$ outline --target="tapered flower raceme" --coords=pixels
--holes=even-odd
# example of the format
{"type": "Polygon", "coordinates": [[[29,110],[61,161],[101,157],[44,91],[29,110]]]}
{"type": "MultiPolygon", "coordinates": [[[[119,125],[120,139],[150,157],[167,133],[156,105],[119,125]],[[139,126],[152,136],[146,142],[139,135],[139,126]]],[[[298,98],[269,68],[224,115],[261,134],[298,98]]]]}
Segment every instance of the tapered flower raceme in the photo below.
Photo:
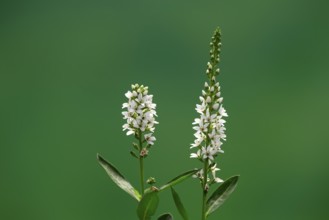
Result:
{"type": "Polygon", "coordinates": [[[140,135],[140,133],[147,132],[143,137],[146,142],[150,145],[153,145],[156,139],[153,135],[154,129],[155,131],[154,125],[159,123],[154,119],[157,117],[156,110],[156,104],[152,103],[153,95],[148,95],[148,87],[141,85],[136,84],[131,86],[132,90],[133,91],[129,91],[124,95],[128,98],[128,102],[123,104],[122,108],[127,110],[122,112],[124,119],[128,121],[123,125],[123,131],[127,130],[126,135],[140,135]]]}
{"type": "MultiPolygon", "coordinates": [[[[220,72],[219,68],[215,69],[219,61],[219,55],[221,43],[220,42],[220,34],[218,29],[212,38],[210,54],[210,62],[207,63],[207,68],[206,73],[208,77],[209,81],[204,83],[204,88],[200,97],[200,104],[196,104],[196,110],[199,115],[200,116],[193,121],[193,129],[196,131],[194,135],[196,139],[194,141],[191,145],[191,148],[197,148],[197,153],[191,153],[190,157],[199,159],[202,162],[207,165],[208,170],[207,175],[207,182],[222,182],[222,180],[215,176],[215,172],[219,170],[216,166],[215,159],[219,153],[225,153],[222,149],[222,143],[226,140],[225,129],[225,120],[224,118],[228,116],[222,104],[223,100],[221,94],[219,82],[216,81],[216,77],[220,72]],[[208,173],[208,172],[212,173],[212,178],[208,178],[208,173]]],[[[201,169],[194,177],[198,177],[203,182],[205,169],[201,169]]]]}

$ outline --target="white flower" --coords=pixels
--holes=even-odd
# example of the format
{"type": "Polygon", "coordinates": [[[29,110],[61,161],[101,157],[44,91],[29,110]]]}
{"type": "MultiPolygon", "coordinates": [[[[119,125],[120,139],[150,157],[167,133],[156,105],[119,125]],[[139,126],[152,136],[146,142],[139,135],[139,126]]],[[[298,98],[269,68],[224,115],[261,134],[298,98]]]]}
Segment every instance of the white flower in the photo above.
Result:
{"type": "Polygon", "coordinates": [[[134,130],[130,130],[125,134],[128,136],[132,134],[135,134],[135,131],[134,130]]]}
{"type": "Polygon", "coordinates": [[[228,113],[227,115],[226,111],[222,106],[221,104],[219,111],[218,109],[218,111],[221,116],[228,117],[228,113]]]}
{"type": "Polygon", "coordinates": [[[197,120],[198,122],[198,126],[195,126],[192,128],[198,132],[207,132],[209,124],[210,123],[206,123],[205,120],[199,119],[201,120],[197,120]]]}
{"type": "Polygon", "coordinates": [[[216,177],[215,179],[214,177],[214,181],[217,183],[221,183],[225,181],[223,180],[218,177],[216,177]]]}
{"type": "Polygon", "coordinates": [[[192,153],[190,154],[190,158],[200,158],[201,156],[201,150],[198,150],[197,153],[192,153]]]}
{"type": "Polygon", "coordinates": [[[223,180],[218,177],[216,177],[216,172],[220,170],[221,169],[217,168],[217,164],[215,164],[211,167],[210,168],[214,181],[217,183],[225,182],[223,180]]]}
{"type": "Polygon", "coordinates": [[[210,146],[206,146],[208,147],[202,147],[201,152],[202,158],[205,159],[209,159],[211,161],[215,160],[214,159],[214,155],[217,153],[216,150],[215,150],[210,146]]]}
{"type": "Polygon", "coordinates": [[[219,103],[216,103],[211,107],[215,110],[217,110],[219,106],[219,103]]]}
{"type": "MultiPolygon", "coordinates": [[[[202,168],[201,170],[200,170],[195,174],[191,176],[194,178],[199,178],[201,180],[205,179],[204,178],[204,173],[202,168]]],[[[209,180],[211,179],[207,177],[207,182],[211,181],[209,180]]]]}
{"type": "Polygon", "coordinates": [[[133,93],[131,91],[127,91],[129,92],[125,93],[125,96],[129,99],[131,99],[133,97],[133,93]]]}
{"type": "Polygon", "coordinates": [[[205,111],[207,106],[206,107],[206,102],[202,102],[201,105],[198,105],[197,103],[196,107],[196,111],[201,114],[205,111]]]}
{"type": "Polygon", "coordinates": [[[153,145],[155,140],[157,139],[151,135],[154,135],[151,133],[147,134],[146,135],[145,133],[144,138],[148,144],[153,145]]]}

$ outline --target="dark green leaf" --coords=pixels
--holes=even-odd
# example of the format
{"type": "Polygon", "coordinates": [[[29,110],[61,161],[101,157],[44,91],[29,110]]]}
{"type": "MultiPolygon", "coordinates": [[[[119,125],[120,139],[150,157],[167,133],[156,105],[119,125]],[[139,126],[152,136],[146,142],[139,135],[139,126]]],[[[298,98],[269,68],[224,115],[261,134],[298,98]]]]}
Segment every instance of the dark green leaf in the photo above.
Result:
{"type": "Polygon", "coordinates": [[[115,183],[122,189],[138,201],[142,200],[141,199],[141,196],[139,192],[131,185],[117,169],[110,163],[104,159],[101,155],[97,154],[97,158],[100,164],[105,170],[109,176],[113,181],[115,183]]]}
{"type": "Polygon", "coordinates": [[[158,220],[173,220],[173,218],[171,214],[169,213],[165,213],[167,214],[164,214],[158,217],[158,220]]]}
{"type": "Polygon", "coordinates": [[[174,201],[177,208],[179,212],[184,220],[188,220],[188,216],[186,211],[177,192],[171,187],[171,190],[174,201]]]}
{"type": "Polygon", "coordinates": [[[206,214],[207,216],[213,212],[221,206],[227,199],[235,189],[239,178],[239,176],[234,176],[228,179],[220,185],[217,189],[210,197],[207,201],[206,214]]]}
{"type": "Polygon", "coordinates": [[[155,213],[159,203],[158,192],[154,191],[150,192],[145,194],[144,195],[138,205],[137,210],[137,214],[140,220],[147,220],[151,219],[151,215],[152,217],[155,213]]]}
{"type": "Polygon", "coordinates": [[[179,183],[188,178],[194,174],[198,171],[197,169],[193,169],[193,170],[188,171],[176,177],[170,181],[166,184],[159,188],[160,191],[165,189],[169,187],[171,187],[179,183]]]}

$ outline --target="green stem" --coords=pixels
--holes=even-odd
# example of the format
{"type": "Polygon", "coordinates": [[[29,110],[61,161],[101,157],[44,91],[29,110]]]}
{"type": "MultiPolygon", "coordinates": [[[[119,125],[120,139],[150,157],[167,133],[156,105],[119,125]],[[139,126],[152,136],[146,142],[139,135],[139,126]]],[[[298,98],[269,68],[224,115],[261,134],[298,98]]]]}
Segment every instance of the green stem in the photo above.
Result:
{"type": "Polygon", "coordinates": [[[202,220],[206,220],[206,209],[205,211],[206,205],[206,200],[207,194],[204,190],[203,193],[203,197],[202,212],[202,220]]]}
{"type": "Polygon", "coordinates": [[[140,164],[140,176],[141,192],[143,196],[144,194],[144,166],[143,157],[140,156],[139,160],[140,164]]]}
{"type": "MultiPolygon", "coordinates": [[[[144,159],[140,154],[139,158],[140,172],[140,178],[141,190],[141,194],[144,195],[144,163],[143,159],[144,159]]],[[[142,148],[143,150],[142,139],[142,133],[140,129],[139,132],[139,150],[141,154],[142,148]]]]}
{"type": "Polygon", "coordinates": [[[206,202],[208,190],[206,187],[207,183],[208,165],[208,158],[204,163],[203,174],[204,174],[203,178],[202,189],[203,194],[202,209],[202,220],[206,220],[206,202]]]}

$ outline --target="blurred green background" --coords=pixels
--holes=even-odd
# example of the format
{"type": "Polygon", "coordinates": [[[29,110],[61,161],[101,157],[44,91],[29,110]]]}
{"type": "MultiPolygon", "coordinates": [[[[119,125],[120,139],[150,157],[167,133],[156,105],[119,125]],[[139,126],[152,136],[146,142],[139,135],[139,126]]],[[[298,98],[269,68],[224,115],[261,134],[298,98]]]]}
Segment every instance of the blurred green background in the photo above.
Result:
{"type": "MultiPolygon", "coordinates": [[[[327,220],[329,213],[329,154],[328,121],[329,101],[329,28],[328,1],[314,0],[188,1],[112,1],[108,0],[80,1],[0,1],[0,219],[8,220],[125,219],[137,219],[135,215],[136,202],[112,183],[95,159],[97,151],[119,168],[134,185],[138,186],[138,164],[129,154],[132,139],[122,132],[121,104],[126,101],[124,94],[133,82],[148,85],[158,106],[159,124],[156,128],[157,141],[146,163],[146,176],[156,176],[159,185],[182,172],[201,165],[195,160],[189,159],[189,144],[193,142],[192,120],[198,116],[194,109],[206,78],[205,71],[211,35],[217,26],[222,27],[223,43],[220,80],[226,108],[230,116],[227,125],[228,140],[223,146],[225,153],[219,160],[220,176],[225,179],[235,174],[241,174],[239,186],[227,203],[208,219],[293,220],[327,220]]],[[[201,195],[198,181],[190,179],[177,187],[192,219],[200,219],[201,195]]],[[[163,192],[158,214],[169,210],[180,220],[169,192],[163,192]]]]}

